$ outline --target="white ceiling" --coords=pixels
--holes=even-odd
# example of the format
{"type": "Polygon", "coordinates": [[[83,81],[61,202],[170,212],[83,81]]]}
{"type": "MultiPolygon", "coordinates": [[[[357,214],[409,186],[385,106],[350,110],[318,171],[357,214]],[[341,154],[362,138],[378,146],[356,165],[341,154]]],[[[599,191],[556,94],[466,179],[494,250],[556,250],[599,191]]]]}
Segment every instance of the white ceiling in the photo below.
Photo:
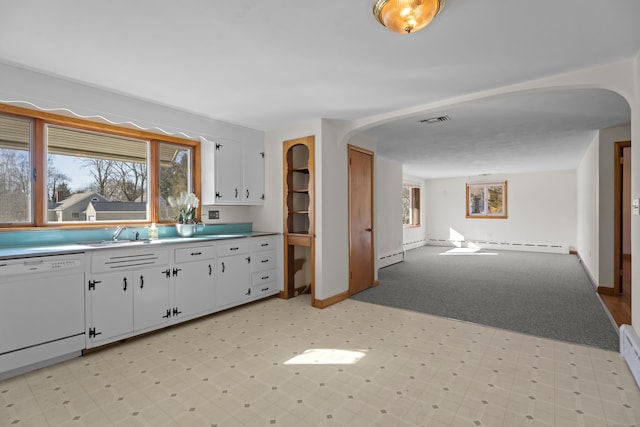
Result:
{"type": "MultiPolygon", "coordinates": [[[[322,117],[347,121],[361,119],[470,93],[633,57],[640,51],[640,1],[621,0],[605,3],[599,0],[561,0],[548,5],[528,0],[449,0],[443,11],[426,30],[407,36],[392,33],[380,26],[371,15],[373,0],[261,0],[179,0],[114,0],[106,1],[68,0],[0,0],[0,61],[45,72],[218,119],[266,131],[281,128],[303,120],[322,117]]],[[[629,105],[620,97],[599,89],[521,95],[470,103],[441,112],[452,117],[452,121],[429,126],[417,124],[410,118],[369,129],[366,134],[379,141],[379,153],[407,163],[407,171],[420,176],[431,177],[575,167],[595,129],[630,123],[629,105]]]]}

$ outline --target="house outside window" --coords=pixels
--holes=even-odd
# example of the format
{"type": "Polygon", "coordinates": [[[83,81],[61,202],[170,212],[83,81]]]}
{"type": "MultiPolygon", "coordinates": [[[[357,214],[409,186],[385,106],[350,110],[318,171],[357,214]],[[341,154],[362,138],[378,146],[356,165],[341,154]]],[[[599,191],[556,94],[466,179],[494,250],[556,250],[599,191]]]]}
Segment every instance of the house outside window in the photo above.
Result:
{"type": "Polygon", "coordinates": [[[408,227],[416,227],[420,225],[420,219],[421,215],[420,210],[420,187],[406,184],[403,186],[402,199],[403,226],[408,227]]]}
{"type": "Polygon", "coordinates": [[[499,218],[503,219],[507,218],[507,181],[487,183],[475,184],[466,184],[466,218],[499,218]]]}

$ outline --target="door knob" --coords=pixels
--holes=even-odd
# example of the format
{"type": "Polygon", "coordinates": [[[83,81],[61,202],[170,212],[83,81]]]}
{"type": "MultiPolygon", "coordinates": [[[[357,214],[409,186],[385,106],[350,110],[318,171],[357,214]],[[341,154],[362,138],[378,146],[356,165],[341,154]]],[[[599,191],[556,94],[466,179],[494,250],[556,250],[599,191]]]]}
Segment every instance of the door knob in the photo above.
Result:
{"type": "Polygon", "coordinates": [[[372,232],[372,228],[366,228],[365,231],[370,232],[372,232]]]}

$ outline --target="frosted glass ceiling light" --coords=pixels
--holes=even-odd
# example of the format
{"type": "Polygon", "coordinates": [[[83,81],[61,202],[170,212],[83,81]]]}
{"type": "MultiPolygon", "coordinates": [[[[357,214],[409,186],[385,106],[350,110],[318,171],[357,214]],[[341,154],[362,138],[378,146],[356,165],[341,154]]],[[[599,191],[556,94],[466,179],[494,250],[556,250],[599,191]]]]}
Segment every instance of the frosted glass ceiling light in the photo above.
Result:
{"type": "Polygon", "coordinates": [[[402,33],[409,33],[418,31],[427,26],[437,14],[441,11],[445,4],[445,0],[376,0],[373,9],[373,14],[379,22],[393,32],[402,33]]]}

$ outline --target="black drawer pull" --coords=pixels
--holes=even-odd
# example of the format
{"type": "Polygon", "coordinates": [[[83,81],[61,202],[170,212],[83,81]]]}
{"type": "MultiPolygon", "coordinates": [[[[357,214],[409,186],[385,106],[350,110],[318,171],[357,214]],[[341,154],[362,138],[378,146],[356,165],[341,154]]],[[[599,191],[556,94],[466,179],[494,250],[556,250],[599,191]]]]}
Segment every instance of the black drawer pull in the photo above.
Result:
{"type": "Polygon", "coordinates": [[[270,276],[262,276],[261,279],[264,280],[269,279],[270,276]]]}
{"type": "Polygon", "coordinates": [[[239,247],[234,247],[230,248],[230,251],[234,251],[239,250],[239,247]]]}
{"type": "Polygon", "coordinates": [[[189,255],[193,256],[197,256],[202,255],[202,252],[194,252],[189,255]]]}
{"type": "Polygon", "coordinates": [[[262,288],[261,291],[264,292],[269,290],[269,287],[265,287],[267,288],[262,288]]]}
{"type": "Polygon", "coordinates": [[[269,243],[263,243],[262,242],[261,247],[269,246],[269,243]]]}
{"type": "Polygon", "coordinates": [[[269,259],[264,259],[266,260],[261,260],[261,263],[265,263],[269,262],[269,259]]]}

